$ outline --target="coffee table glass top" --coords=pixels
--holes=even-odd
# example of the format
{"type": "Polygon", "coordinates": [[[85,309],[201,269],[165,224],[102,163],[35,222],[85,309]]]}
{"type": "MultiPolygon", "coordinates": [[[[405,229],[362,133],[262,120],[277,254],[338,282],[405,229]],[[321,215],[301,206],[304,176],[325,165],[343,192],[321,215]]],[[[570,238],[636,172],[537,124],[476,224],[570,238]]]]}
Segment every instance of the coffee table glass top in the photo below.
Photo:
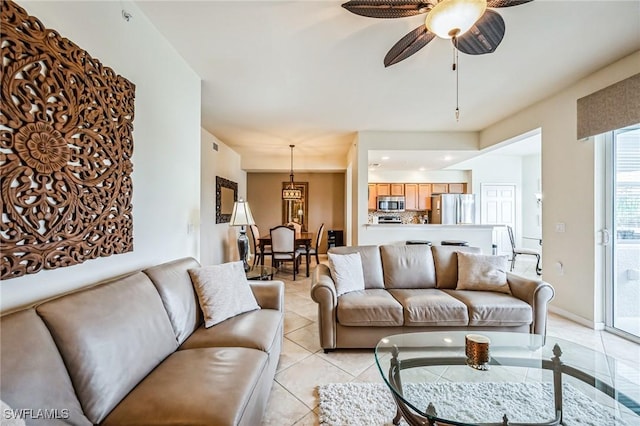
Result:
{"type": "Polygon", "coordinates": [[[547,336],[546,341],[541,336],[523,333],[452,331],[410,333],[391,336],[381,339],[375,350],[376,363],[400,410],[406,408],[429,421],[446,421],[462,425],[484,423],[502,424],[504,414],[512,422],[536,424],[552,421],[557,417],[559,396],[560,410],[565,420],[588,413],[592,410],[602,411],[608,425],[640,425],[640,371],[637,365],[632,366],[580,345],[558,338],[547,336]],[[465,348],[465,335],[480,334],[489,338],[490,360],[486,371],[468,366],[465,348]],[[482,412],[480,406],[490,406],[486,410],[494,412],[478,421],[473,411],[482,412]],[[555,381],[560,376],[562,392],[554,392],[554,365],[558,372],[555,381]],[[590,408],[576,413],[575,401],[583,403],[590,408]],[[523,407],[535,400],[547,407],[523,407]],[[539,397],[534,400],[533,391],[539,397]],[[451,396],[446,392],[457,392],[451,396]]]}
{"type": "Polygon", "coordinates": [[[259,265],[255,265],[245,272],[247,280],[269,280],[273,278],[273,275],[278,271],[275,267],[259,265]]]}

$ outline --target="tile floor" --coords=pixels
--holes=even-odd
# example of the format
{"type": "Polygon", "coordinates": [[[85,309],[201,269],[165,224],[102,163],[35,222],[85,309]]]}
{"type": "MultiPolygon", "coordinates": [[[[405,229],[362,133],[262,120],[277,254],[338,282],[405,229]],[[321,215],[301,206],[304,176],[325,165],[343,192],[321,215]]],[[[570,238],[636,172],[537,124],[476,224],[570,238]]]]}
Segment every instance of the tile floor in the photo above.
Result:
{"type": "MultiPolygon", "coordinates": [[[[274,278],[285,282],[285,306],[284,345],[262,425],[297,426],[318,425],[316,386],[327,383],[353,382],[382,382],[381,378],[374,361],[373,350],[359,350],[337,351],[325,355],[319,345],[317,318],[317,304],[310,299],[311,278],[306,278],[303,265],[295,282],[291,280],[292,274],[287,271],[279,272],[274,278]]],[[[634,383],[640,383],[640,379],[637,366],[640,362],[640,346],[606,332],[595,331],[574,322],[552,314],[548,326],[548,334],[578,343],[605,353],[628,364],[627,374],[633,377],[634,383]]],[[[535,264],[518,260],[515,272],[527,276],[535,276],[535,264]]],[[[320,261],[326,262],[326,257],[320,261]]]]}

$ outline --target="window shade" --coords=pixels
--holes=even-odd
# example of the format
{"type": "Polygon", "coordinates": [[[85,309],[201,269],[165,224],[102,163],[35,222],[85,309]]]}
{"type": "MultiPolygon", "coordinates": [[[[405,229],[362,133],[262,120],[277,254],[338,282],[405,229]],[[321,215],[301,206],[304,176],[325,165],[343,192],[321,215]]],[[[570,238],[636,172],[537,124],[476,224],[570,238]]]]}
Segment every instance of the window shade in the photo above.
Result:
{"type": "Polygon", "coordinates": [[[577,138],[581,139],[632,125],[640,122],[640,73],[577,100],[577,138]]]}

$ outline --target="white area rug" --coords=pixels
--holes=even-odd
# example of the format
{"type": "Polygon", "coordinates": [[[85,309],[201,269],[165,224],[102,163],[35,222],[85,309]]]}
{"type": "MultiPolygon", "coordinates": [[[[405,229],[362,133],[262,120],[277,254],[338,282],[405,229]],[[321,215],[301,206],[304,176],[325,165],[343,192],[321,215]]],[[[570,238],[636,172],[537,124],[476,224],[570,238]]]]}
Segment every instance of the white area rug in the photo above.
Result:
{"type": "MultiPolygon", "coordinates": [[[[457,413],[457,420],[468,422],[501,422],[503,414],[507,414],[510,421],[517,422],[543,422],[553,418],[553,395],[552,384],[530,383],[436,383],[414,384],[405,384],[405,396],[412,394],[424,401],[425,408],[431,401],[436,408],[439,417],[445,418],[452,413],[457,413]],[[489,395],[488,399],[471,398],[467,395],[489,395]]],[[[370,383],[347,383],[345,384],[330,384],[318,386],[320,424],[324,426],[345,426],[349,425],[384,426],[391,425],[396,412],[395,404],[386,385],[370,383]]],[[[613,410],[595,402],[569,385],[565,384],[564,391],[563,413],[565,425],[596,426],[631,425],[615,415],[613,410]]]]}

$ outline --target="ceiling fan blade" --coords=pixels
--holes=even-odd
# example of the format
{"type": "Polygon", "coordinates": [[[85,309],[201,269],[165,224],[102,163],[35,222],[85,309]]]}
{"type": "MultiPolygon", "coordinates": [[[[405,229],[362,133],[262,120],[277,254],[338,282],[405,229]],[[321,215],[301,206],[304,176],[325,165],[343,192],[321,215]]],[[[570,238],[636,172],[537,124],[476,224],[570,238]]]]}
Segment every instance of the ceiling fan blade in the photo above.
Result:
{"type": "Polygon", "coordinates": [[[355,14],[368,17],[377,18],[399,18],[412,16],[428,12],[433,7],[425,0],[352,0],[342,4],[342,7],[355,14]]]}
{"type": "Polygon", "coordinates": [[[488,0],[487,3],[487,7],[494,8],[498,8],[516,6],[533,1],[534,0],[488,0]]]}
{"type": "Polygon", "coordinates": [[[395,64],[407,58],[415,53],[431,41],[435,36],[435,34],[428,31],[424,24],[423,24],[406,35],[393,46],[386,55],[384,59],[384,63],[385,67],[395,64]]]}
{"type": "Polygon", "coordinates": [[[486,54],[494,52],[503,39],[505,32],[505,23],[501,16],[496,12],[487,9],[485,13],[473,27],[461,36],[453,41],[459,51],[467,54],[474,55],[486,54]]]}

